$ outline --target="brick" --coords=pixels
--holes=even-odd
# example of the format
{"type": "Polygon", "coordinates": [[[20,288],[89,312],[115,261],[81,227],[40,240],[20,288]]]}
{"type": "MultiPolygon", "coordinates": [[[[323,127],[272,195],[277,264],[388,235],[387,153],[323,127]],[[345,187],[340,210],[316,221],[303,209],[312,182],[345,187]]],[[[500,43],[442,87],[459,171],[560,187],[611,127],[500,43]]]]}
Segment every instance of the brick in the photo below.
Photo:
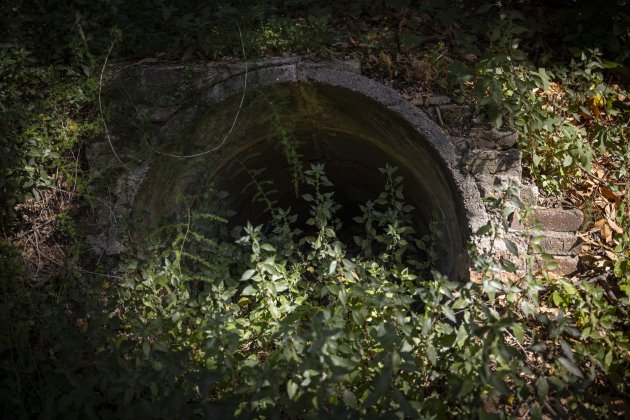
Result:
{"type": "Polygon", "coordinates": [[[552,271],[560,274],[567,275],[574,273],[578,271],[579,257],[575,256],[556,256],[554,259],[558,267],[552,271]]]}
{"type": "MultiPolygon", "coordinates": [[[[579,256],[555,256],[554,261],[557,267],[549,270],[550,272],[561,275],[570,275],[578,271],[579,261],[579,256]]],[[[541,269],[547,269],[549,265],[548,261],[538,258],[535,262],[535,267],[541,269]]]]}
{"type": "Polygon", "coordinates": [[[544,230],[559,232],[573,232],[578,231],[583,222],[584,218],[583,213],[578,209],[545,208],[547,209],[536,209],[534,212],[534,216],[539,226],[544,230]]]}
{"type": "MultiPolygon", "coordinates": [[[[584,218],[583,213],[578,209],[544,208],[534,209],[533,216],[537,227],[544,231],[551,232],[575,232],[579,230],[584,218]]],[[[523,227],[513,213],[510,217],[510,228],[516,230],[523,230],[523,227]]]]}
{"type": "Polygon", "coordinates": [[[580,253],[582,241],[579,237],[572,233],[564,232],[546,232],[541,235],[540,246],[543,252],[554,255],[562,256],[571,255],[576,255],[580,253]]]}
{"type": "MultiPolygon", "coordinates": [[[[577,232],[584,221],[584,216],[580,210],[576,209],[548,209],[542,208],[534,210],[533,215],[537,227],[544,231],[551,232],[577,232]]],[[[510,228],[516,230],[523,230],[522,221],[520,223],[513,213],[510,217],[510,228]]]]}

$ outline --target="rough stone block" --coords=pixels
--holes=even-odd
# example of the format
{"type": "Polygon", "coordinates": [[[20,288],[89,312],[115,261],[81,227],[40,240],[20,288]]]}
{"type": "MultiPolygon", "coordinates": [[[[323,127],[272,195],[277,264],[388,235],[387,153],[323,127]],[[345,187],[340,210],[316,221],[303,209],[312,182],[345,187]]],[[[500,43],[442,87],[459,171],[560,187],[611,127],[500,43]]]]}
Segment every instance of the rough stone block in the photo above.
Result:
{"type": "Polygon", "coordinates": [[[177,113],[162,126],[160,130],[163,136],[167,138],[175,136],[183,132],[185,128],[189,125],[196,115],[198,110],[197,106],[192,106],[177,113]]]}
{"type": "Polygon", "coordinates": [[[538,203],[538,199],[540,194],[537,186],[533,184],[526,183],[522,183],[519,189],[519,193],[520,199],[523,204],[527,206],[536,206],[538,203]]]}
{"type": "Polygon", "coordinates": [[[558,267],[552,271],[561,274],[568,275],[578,271],[579,257],[575,256],[556,256],[554,259],[558,267]]]}
{"type": "Polygon", "coordinates": [[[440,107],[440,111],[442,119],[446,126],[456,125],[460,125],[472,120],[473,112],[470,106],[464,105],[444,105],[440,107]]]}
{"type": "Polygon", "coordinates": [[[540,246],[543,251],[549,254],[557,256],[576,255],[580,254],[582,241],[579,237],[572,233],[564,232],[544,232],[540,241],[540,246]]]}
{"type": "Polygon", "coordinates": [[[180,83],[186,66],[180,65],[156,65],[154,66],[143,66],[140,71],[142,84],[145,86],[161,86],[174,85],[180,83]]]}
{"type": "Polygon", "coordinates": [[[485,149],[476,149],[469,152],[466,162],[466,170],[477,178],[478,175],[503,175],[512,177],[520,181],[522,173],[521,156],[521,152],[517,150],[509,150],[501,151],[485,149]]]}
{"type": "Polygon", "coordinates": [[[427,106],[440,106],[448,104],[451,102],[451,98],[447,96],[438,95],[436,96],[431,96],[427,98],[426,99],[424,105],[427,106]]]}
{"type": "Polygon", "coordinates": [[[461,154],[465,153],[469,148],[469,145],[467,139],[463,137],[459,137],[449,136],[450,141],[451,141],[458,151],[461,154]]]}
{"type": "Polygon", "coordinates": [[[252,80],[251,83],[263,86],[286,82],[293,82],[297,81],[297,70],[294,64],[258,69],[254,72],[250,73],[251,79],[258,78],[257,80],[252,80]]]}
{"type": "MultiPolygon", "coordinates": [[[[119,168],[120,164],[111,151],[111,147],[107,141],[96,142],[87,146],[86,151],[87,159],[90,169],[90,176],[92,179],[96,179],[102,176],[108,169],[115,168],[119,168]]],[[[119,139],[113,135],[111,137],[114,142],[119,139]]]]}
{"type": "Polygon", "coordinates": [[[492,175],[480,174],[475,176],[475,178],[481,197],[497,197],[503,192],[511,185],[518,185],[519,181],[518,177],[507,175],[492,175]]]}
{"type": "Polygon", "coordinates": [[[550,272],[561,275],[570,275],[578,271],[579,260],[579,256],[554,256],[554,262],[556,267],[552,269],[549,262],[538,257],[535,262],[535,268],[542,269],[548,269],[550,272]]]}
{"type": "Polygon", "coordinates": [[[482,128],[474,128],[470,130],[471,147],[480,149],[484,148],[491,149],[506,149],[514,147],[518,140],[518,134],[514,131],[501,131],[494,128],[489,130],[482,128]]]}
{"type": "Polygon", "coordinates": [[[578,231],[583,222],[584,218],[583,213],[578,209],[545,208],[547,209],[538,209],[534,211],[534,217],[542,229],[557,232],[573,232],[578,231]]]}
{"type": "MultiPolygon", "coordinates": [[[[542,208],[534,210],[533,215],[535,219],[535,225],[544,231],[559,232],[575,232],[579,230],[584,218],[583,213],[578,209],[546,208],[542,208]]],[[[512,217],[510,228],[517,230],[522,230],[523,227],[516,217],[512,217]]]]}

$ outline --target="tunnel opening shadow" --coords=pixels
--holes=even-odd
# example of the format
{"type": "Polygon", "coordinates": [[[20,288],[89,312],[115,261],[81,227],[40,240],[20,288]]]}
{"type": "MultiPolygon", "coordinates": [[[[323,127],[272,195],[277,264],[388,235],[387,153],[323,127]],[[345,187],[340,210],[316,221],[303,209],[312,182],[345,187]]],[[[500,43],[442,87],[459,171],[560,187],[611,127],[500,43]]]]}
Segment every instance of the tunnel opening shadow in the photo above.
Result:
{"type": "MultiPolygon", "coordinates": [[[[397,199],[409,213],[400,211],[399,226],[407,225],[414,229],[413,236],[424,237],[439,233],[439,221],[433,219],[434,213],[429,200],[410,180],[409,172],[377,146],[347,135],[341,136],[320,130],[300,133],[299,138],[307,138],[309,141],[300,141],[299,151],[302,170],[308,170],[313,165],[323,165],[326,176],[334,185],[322,188],[321,193],[332,193],[332,199],[337,206],[334,215],[339,224],[336,234],[339,241],[345,245],[347,256],[354,257],[361,255],[361,249],[357,242],[366,233],[362,218],[367,206],[382,214],[392,204],[382,202],[387,192],[387,176],[384,170],[388,167],[394,170],[393,178],[401,179],[403,189],[397,199]]],[[[295,174],[279,147],[273,147],[280,142],[272,138],[261,142],[239,156],[217,176],[219,190],[229,192],[223,205],[237,211],[229,220],[230,228],[251,224],[260,225],[268,223],[271,217],[267,200],[271,201],[275,207],[289,212],[297,217],[294,227],[301,231],[301,236],[316,235],[316,228],[306,222],[312,217],[311,210],[313,203],[305,200],[304,195],[314,195],[314,188],[306,184],[300,174],[295,174]],[[261,189],[265,189],[265,200],[260,198],[261,189]]],[[[425,252],[417,257],[424,260],[429,259],[425,252]]],[[[436,251],[440,254],[439,245],[435,243],[436,251]]],[[[377,249],[375,253],[379,253],[383,249],[377,249]]]]}
{"type": "MultiPolygon", "coordinates": [[[[264,182],[275,207],[290,209],[298,216],[298,228],[308,232],[309,205],[300,196],[311,192],[298,177],[313,164],[324,164],[326,173],[334,185],[334,200],[341,205],[337,216],[343,224],[338,236],[350,245],[361,227],[353,219],[361,214],[360,205],[376,200],[384,188],[386,179],[379,169],[391,164],[399,169],[396,174],[404,179],[404,201],[413,207],[409,221],[419,238],[439,232],[435,245],[438,256],[435,269],[454,279],[466,277],[467,269],[462,269],[461,259],[467,256],[469,230],[462,198],[454,180],[452,171],[440,153],[422,131],[377,101],[349,89],[314,83],[285,83],[253,89],[249,94],[238,123],[225,147],[219,152],[176,164],[170,159],[163,165],[157,164],[151,177],[158,188],[162,187],[161,180],[188,194],[199,194],[210,187],[229,193],[222,204],[236,213],[229,220],[230,226],[262,223],[269,220],[268,206],[255,197],[259,191],[251,181],[264,182]]],[[[234,95],[198,113],[179,138],[162,140],[163,146],[198,148],[211,144],[225,132],[225,112],[221,110],[238,108],[239,95],[234,95]]],[[[138,203],[151,206],[156,200],[150,185],[140,195],[138,203]]]]}

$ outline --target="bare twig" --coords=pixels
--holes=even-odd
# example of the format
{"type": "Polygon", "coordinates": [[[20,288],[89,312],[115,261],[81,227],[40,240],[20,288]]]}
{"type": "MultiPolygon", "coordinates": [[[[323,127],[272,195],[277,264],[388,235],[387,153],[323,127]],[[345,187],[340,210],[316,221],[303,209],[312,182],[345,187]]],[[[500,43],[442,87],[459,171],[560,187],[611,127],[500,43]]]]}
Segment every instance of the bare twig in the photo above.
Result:
{"type": "Polygon", "coordinates": [[[594,277],[589,280],[589,282],[594,282],[604,289],[608,297],[615,305],[617,309],[621,312],[624,317],[628,317],[628,313],[621,303],[618,298],[614,293],[608,282],[610,278],[610,273],[605,273],[594,277]]]}
{"type": "Polygon", "coordinates": [[[558,416],[557,412],[553,409],[547,401],[545,401],[544,404],[544,406],[549,412],[553,417],[557,417],[558,416]]]}
{"type": "Polygon", "coordinates": [[[213,152],[221,148],[226,142],[228,138],[232,132],[235,126],[244,102],[247,87],[248,75],[248,67],[246,54],[241,30],[240,26],[237,22],[242,49],[243,58],[245,63],[245,67],[244,82],[243,91],[240,103],[234,118],[231,126],[228,132],[224,137],[220,143],[220,144],[208,150],[198,153],[187,155],[177,155],[159,151],[154,149],[154,151],[159,154],[176,158],[192,158],[202,156],[213,152]]]}
{"type": "Polygon", "coordinates": [[[116,39],[114,39],[111,44],[108,51],[103,64],[100,75],[98,93],[98,101],[100,116],[109,145],[119,163],[126,169],[129,169],[122,161],[118,155],[113,145],[106,121],[105,121],[102,104],[102,98],[101,98],[103,79],[104,73],[107,65],[108,59],[114,46],[116,42],[116,39]]]}
{"type": "Polygon", "coordinates": [[[100,273],[90,271],[82,269],[79,268],[79,271],[83,273],[95,275],[104,277],[109,278],[118,279],[116,280],[120,280],[124,279],[120,276],[111,275],[100,273]]]}
{"type": "MultiPolygon", "coordinates": [[[[113,220],[116,221],[117,219],[116,215],[113,210],[111,206],[103,200],[99,198],[94,196],[90,196],[86,194],[85,196],[100,202],[101,204],[105,205],[108,209],[113,220]]],[[[52,189],[61,192],[73,195],[77,193],[53,187],[49,187],[52,189]]]]}
{"type": "Polygon", "coordinates": [[[435,107],[436,112],[440,125],[440,126],[444,126],[444,124],[439,107],[435,107]]]}
{"type": "Polygon", "coordinates": [[[506,329],[505,328],[505,333],[511,337],[516,343],[526,357],[528,357],[528,354],[526,350],[521,344],[518,340],[511,332],[506,329]]]}

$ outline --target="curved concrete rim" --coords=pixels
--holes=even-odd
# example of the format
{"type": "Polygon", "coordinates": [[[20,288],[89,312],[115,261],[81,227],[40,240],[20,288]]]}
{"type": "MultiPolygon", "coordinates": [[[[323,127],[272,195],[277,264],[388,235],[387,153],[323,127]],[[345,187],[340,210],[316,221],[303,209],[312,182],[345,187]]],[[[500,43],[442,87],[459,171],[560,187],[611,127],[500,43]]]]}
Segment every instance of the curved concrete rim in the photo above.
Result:
{"type": "MultiPolygon", "coordinates": [[[[462,215],[467,221],[460,224],[468,229],[463,240],[471,240],[471,234],[488,221],[487,216],[476,184],[470,175],[463,175],[458,167],[463,158],[440,127],[426,116],[424,112],[408,102],[392,89],[378,82],[361,75],[358,63],[354,61],[328,61],[316,63],[305,61],[298,57],[286,59],[274,59],[250,63],[246,64],[217,64],[205,69],[202,77],[197,86],[201,94],[198,103],[208,106],[217,104],[231,97],[243,94],[243,88],[247,86],[246,92],[252,88],[293,83],[305,83],[345,89],[373,100],[408,124],[441,160],[459,201],[458,207],[464,210],[462,215]]],[[[463,254],[455,257],[453,272],[460,278],[468,278],[468,256],[463,254]]],[[[183,69],[182,65],[145,67],[141,72],[144,85],[151,85],[144,76],[144,71],[162,70],[166,72],[183,69]]]]}
{"type": "MultiPolygon", "coordinates": [[[[303,61],[298,57],[284,59],[274,59],[248,64],[247,84],[248,90],[258,86],[266,86],[293,82],[314,83],[347,89],[360,94],[379,103],[388,110],[396,114],[413,127],[441,158],[452,176],[462,200],[470,230],[474,231],[487,222],[487,216],[476,184],[471,176],[462,174],[458,168],[462,157],[441,128],[422,111],[403,98],[394,90],[378,82],[359,74],[360,70],[357,61],[347,61],[313,62],[303,61]]],[[[245,64],[228,65],[230,74],[225,78],[218,80],[215,72],[208,76],[206,92],[202,99],[207,105],[216,104],[243,91],[245,76],[245,64]]]]}

